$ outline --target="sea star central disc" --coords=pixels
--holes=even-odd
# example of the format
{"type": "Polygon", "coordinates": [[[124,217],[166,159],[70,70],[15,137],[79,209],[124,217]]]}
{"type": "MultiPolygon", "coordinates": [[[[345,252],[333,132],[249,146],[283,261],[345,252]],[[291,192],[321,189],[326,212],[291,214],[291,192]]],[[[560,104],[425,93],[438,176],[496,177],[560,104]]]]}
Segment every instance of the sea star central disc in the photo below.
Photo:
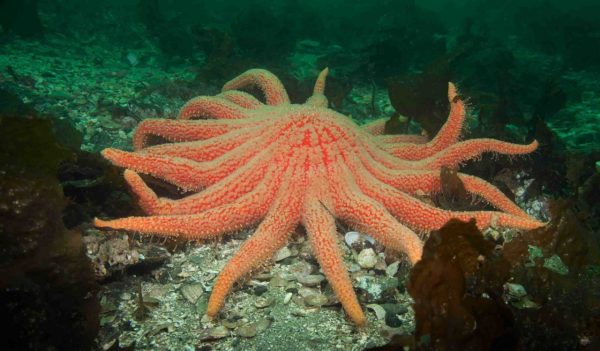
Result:
{"type": "Polygon", "coordinates": [[[420,201],[415,194],[432,194],[441,190],[440,169],[455,166],[486,151],[514,155],[532,152],[538,146],[535,141],[528,145],[517,145],[490,139],[458,140],[465,116],[465,106],[450,82],[448,92],[450,110],[448,119],[438,134],[430,141],[411,135],[380,135],[385,121],[381,119],[360,128],[347,117],[330,109],[324,93],[327,68],[319,75],[312,95],[305,104],[291,104],[282,83],[271,72],[253,68],[224,85],[222,93],[214,97],[201,96],[191,100],[182,109],[177,120],[153,119],[142,121],[134,135],[134,153],[107,148],[102,154],[116,165],[127,168],[124,175],[148,216],[95,221],[96,226],[191,239],[208,239],[258,224],[256,230],[227,264],[218,276],[209,301],[207,315],[217,315],[235,281],[272,257],[275,252],[286,244],[289,236],[299,224],[304,226],[318,262],[346,312],[357,325],[364,325],[365,318],[355,294],[338,246],[335,218],[371,235],[386,247],[405,253],[413,264],[421,258],[422,242],[413,230],[426,231],[438,229],[451,218],[475,219],[480,229],[491,225],[528,229],[539,227],[542,223],[530,217],[496,188],[480,178],[458,173],[467,191],[480,196],[499,211],[446,211],[420,201]],[[136,172],[149,174],[196,193],[178,200],[158,198],[136,172]],[[252,85],[264,92],[266,104],[239,89],[252,85]],[[169,142],[149,147],[149,139],[155,135],[169,142]]]}

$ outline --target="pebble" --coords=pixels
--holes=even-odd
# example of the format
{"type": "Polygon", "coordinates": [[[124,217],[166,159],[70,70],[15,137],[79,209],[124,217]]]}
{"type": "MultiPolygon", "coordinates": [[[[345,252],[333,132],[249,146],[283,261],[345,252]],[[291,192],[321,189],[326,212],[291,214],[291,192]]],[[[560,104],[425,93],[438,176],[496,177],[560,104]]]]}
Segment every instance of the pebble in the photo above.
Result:
{"type": "Polygon", "coordinates": [[[360,271],[361,269],[360,265],[356,264],[357,263],[352,263],[348,269],[349,272],[352,273],[360,271]]]}
{"type": "Polygon", "coordinates": [[[267,286],[262,285],[258,285],[254,287],[253,291],[255,296],[260,296],[266,292],[268,291],[268,290],[267,286]]]}
{"type": "Polygon", "coordinates": [[[229,331],[226,327],[222,326],[217,326],[217,327],[210,329],[209,333],[207,334],[211,337],[215,339],[220,339],[229,336],[229,331]]]}
{"type": "Polygon", "coordinates": [[[304,302],[309,306],[315,307],[319,307],[327,303],[328,299],[325,295],[319,294],[315,294],[317,295],[309,295],[304,298],[304,302]]]}
{"type": "Polygon", "coordinates": [[[301,261],[297,263],[296,263],[291,266],[289,270],[294,276],[305,275],[310,275],[315,269],[315,267],[309,263],[305,261],[301,261]]]}
{"type": "Polygon", "coordinates": [[[274,287],[283,287],[287,286],[288,282],[288,281],[283,278],[279,275],[277,274],[270,279],[270,283],[269,284],[274,287]]]}
{"type": "Polygon", "coordinates": [[[293,309],[291,312],[292,315],[300,317],[304,317],[308,316],[309,311],[298,309],[293,309]]]}
{"type": "Polygon", "coordinates": [[[316,286],[317,286],[326,279],[323,275],[300,275],[298,276],[297,277],[297,281],[302,284],[302,285],[311,287],[316,286]]]}
{"type": "Polygon", "coordinates": [[[306,287],[302,287],[298,290],[298,294],[303,297],[307,297],[307,296],[320,294],[318,290],[311,288],[306,287]]]}
{"type": "Polygon", "coordinates": [[[401,326],[402,325],[402,321],[399,319],[397,314],[391,313],[386,313],[385,318],[385,322],[389,327],[396,328],[401,326]]]}
{"type": "Polygon", "coordinates": [[[189,284],[182,286],[180,290],[185,299],[189,301],[190,303],[195,304],[199,298],[203,295],[204,292],[202,284],[198,283],[192,283],[194,284],[189,284]]]}
{"type": "Polygon", "coordinates": [[[284,305],[285,304],[288,304],[290,301],[293,295],[290,291],[289,293],[286,294],[283,300],[284,305]]]}
{"type": "Polygon", "coordinates": [[[274,298],[272,297],[262,298],[264,297],[259,297],[254,303],[254,305],[258,308],[265,308],[273,304],[274,300],[274,298]]]}
{"type": "Polygon", "coordinates": [[[381,306],[386,312],[387,313],[392,313],[400,315],[402,315],[408,312],[408,308],[405,305],[401,304],[389,303],[385,303],[387,304],[382,304],[381,306]]]}
{"type": "Polygon", "coordinates": [[[352,245],[360,240],[360,238],[361,234],[359,232],[351,231],[352,232],[347,232],[344,237],[345,243],[350,247],[352,247],[352,245]]]}
{"type": "Polygon", "coordinates": [[[387,266],[385,261],[382,257],[378,255],[376,264],[375,265],[373,268],[376,270],[381,271],[386,271],[387,266]]]}
{"type": "Polygon", "coordinates": [[[126,292],[125,292],[121,294],[120,298],[123,300],[130,300],[132,296],[130,293],[126,292]]]}
{"type": "Polygon", "coordinates": [[[365,297],[368,300],[365,302],[374,302],[380,300],[389,295],[392,294],[399,285],[399,280],[395,278],[385,277],[365,276],[361,276],[356,278],[356,287],[363,290],[367,293],[365,297]]]}
{"type": "Polygon", "coordinates": [[[372,248],[366,248],[368,249],[363,249],[359,254],[357,260],[358,264],[363,268],[368,269],[372,268],[377,264],[378,258],[376,254],[372,248]]]}
{"type": "Polygon", "coordinates": [[[526,290],[525,289],[522,285],[513,283],[507,283],[503,285],[505,290],[508,293],[509,297],[513,298],[514,299],[518,299],[526,296],[527,294],[526,290]]]}
{"type": "Polygon", "coordinates": [[[232,319],[224,320],[221,322],[223,326],[224,326],[229,329],[234,329],[239,327],[243,325],[248,321],[242,318],[235,318],[237,319],[232,319]]]}
{"type": "Polygon", "coordinates": [[[251,338],[257,335],[258,331],[255,323],[251,323],[238,327],[240,328],[236,329],[236,334],[239,336],[247,338],[251,338]]]}
{"type": "Polygon", "coordinates": [[[290,249],[286,246],[281,249],[275,254],[274,259],[277,262],[281,261],[287,258],[292,256],[292,253],[290,249]]]}
{"type": "Polygon", "coordinates": [[[160,299],[162,298],[169,292],[170,288],[168,285],[156,284],[150,287],[147,293],[144,294],[144,298],[153,298],[160,299]]]}
{"type": "Polygon", "coordinates": [[[383,320],[385,317],[386,313],[385,309],[381,306],[377,304],[369,304],[365,307],[372,309],[375,313],[378,320],[383,320]]]}
{"type": "Polygon", "coordinates": [[[400,262],[398,261],[395,262],[386,267],[385,272],[386,270],[386,275],[389,277],[394,277],[398,271],[400,262]]]}
{"type": "Polygon", "coordinates": [[[262,281],[268,281],[272,279],[274,277],[269,273],[260,273],[255,276],[256,281],[257,280],[262,281]]]}

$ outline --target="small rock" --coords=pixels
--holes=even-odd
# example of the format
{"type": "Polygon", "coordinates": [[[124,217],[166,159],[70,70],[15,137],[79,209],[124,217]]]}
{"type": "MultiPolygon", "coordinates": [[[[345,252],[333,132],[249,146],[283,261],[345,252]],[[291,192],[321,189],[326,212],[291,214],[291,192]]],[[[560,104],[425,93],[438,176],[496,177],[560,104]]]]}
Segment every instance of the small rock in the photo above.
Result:
{"type": "Polygon", "coordinates": [[[315,294],[317,295],[309,295],[304,298],[304,302],[309,306],[315,307],[319,307],[327,303],[328,299],[325,295],[319,294],[315,294]]]}
{"type": "Polygon", "coordinates": [[[298,294],[303,297],[306,297],[310,295],[315,295],[320,294],[319,291],[313,288],[303,287],[302,287],[298,290],[298,294]]]}
{"type": "Polygon", "coordinates": [[[386,313],[385,318],[385,322],[389,327],[396,328],[400,327],[402,325],[402,321],[399,319],[397,314],[393,313],[386,313]]]}
{"type": "Polygon", "coordinates": [[[376,244],[376,240],[372,237],[368,235],[365,234],[364,236],[364,240],[372,245],[375,245],[376,244]]]}
{"type": "Polygon", "coordinates": [[[304,317],[308,316],[309,311],[298,309],[293,309],[291,312],[292,315],[295,316],[300,317],[304,317]]]}
{"type": "Polygon", "coordinates": [[[289,269],[289,270],[294,276],[305,275],[310,275],[315,269],[315,267],[309,263],[305,261],[300,261],[300,262],[293,264],[289,269]]]}
{"type": "Polygon", "coordinates": [[[382,304],[381,306],[388,314],[391,313],[399,315],[402,315],[408,312],[408,308],[404,305],[400,304],[389,303],[385,303],[387,304],[382,304]]]}
{"type": "Polygon", "coordinates": [[[373,268],[374,269],[380,271],[386,271],[387,265],[384,258],[380,255],[378,255],[378,257],[377,262],[373,268]]]}
{"type": "Polygon", "coordinates": [[[285,287],[288,285],[288,281],[282,277],[280,275],[276,274],[270,280],[269,284],[274,287],[285,287]]]}
{"type": "Polygon", "coordinates": [[[195,304],[200,297],[202,296],[204,292],[202,284],[198,283],[192,283],[194,284],[189,284],[182,286],[180,290],[182,294],[190,303],[195,304]]]}
{"type": "Polygon", "coordinates": [[[122,301],[123,300],[130,300],[132,296],[130,293],[126,292],[125,292],[123,293],[122,293],[120,297],[122,301]]]}
{"type": "Polygon", "coordinates": [[[195,308],[197,314],[199,315],[203,315],[206,313],[208,306],[208,296],[204,295],[197,301],[195,308]]]}
{"type": "Polygon", "coordinates": [[[255,323],[251,323],[238,327],[240,328],[236,329],[236,334],[239,336],[247,338],[251,338],[257,335],[258,331],[255,323]]]}
{"type": "Polygon", "coordinates": [[[302,284],[302,285],[311,287],[316,286],[318,286],[321,282],[325,280],[325,277],[322,275],[308,275],[302,276],[304,275],[300,275],[298,276],[297,277],[297,281],[302,284]]]}
{"type": "Polygon", "coordinates": [[[378,258],[376,254],[372,248],[366,248],[368,249],[363,249],[359,254],[357,260],[358,264],[363,268],[369,269],[372,268],[377,264],[378,258]]]}
{"type": "Polygon", "coordinates": [[[372,309],[375,313],[378,320],[383,320],[385,317],[386,313],[385,309],[381,306],[377,304],[369,304],[365,307],[372,309]]]}
{"type": "Polygon", "coordinates": [[[220,339],[229,336],[229,331],[226,327],[222,326],[218,326],[209,330],[208,335],[214,339],[220,339]]]}
{"type": "Polygon", "coordinates": [[[286,246],[279,250],[274,256],[274,260],[277,262],[281,261],[287,258],[292,256],[292,253],[290,249],[286,246]]]}
{"type": "Polygon", "coordinates": [[[504,288],[507,294],[510,299],[519,299],[524,297],[528,294],[527,293],[525,289],[522,285],[513,283],[506,283],[505,285],[504,283],[504,288]]]}
{"type": "Polygon", "coordinates": [[[254,290],[254,295],[259,296],[260,296],[266,292],[268,291],[268,290],[267,286],[262,285],[258,285],[254,287],[253,292],[254,290]]]}
{"type": "Polygon", "coordinates": [[[352,273],[360,271],[361,269],[360,265],[356,264],[357,263],[352,263],[348,269],[349,272],[352,273]]]}
{"type": "Polygon", "coordinates": [[[255,276],[256,281],[257,280],[262,281],[269,281],[274,277],[269,273],[260,273],[255,276]]]}
{"type": "Polygon", "coordinates": [[[269,297],[265,298],[261,297],[254,302],[254,305],[258,308],[265,308],[273,304],[274,300],[274,298],[273,297],[269,297]]]}
{"type": "Polygon", "coordinates": [[[237,318],[228,319],[221,321],[222,325],[229,329],[234,329],[239,327],[247,323],[247,320],[244,319],[238,316],[237,317],[237,318]]]}
{"type": "Polygon", "coordinates": [[[543,265],[543,267],[561,275],[566,275],[570,272],[568,268],[563,262],[559,256],[555,254],[555,255],[545,259],[543,265]]]}
{"type": "Polygon", "coordinates": [[[524,297],[516,301],[512,301],[511,304],[517,308],[520,309],[536,309],[540,308],[540,305],[539,305],[535,302],[531,300],[528,297],[524,297]]]}
{"type": "Polygon", "coordinates": [[[359,232],[351,231],[352,232],[347,232],[344,237],[345,242],[350,248],[354,244],[360,240],[360,236],[361,236],[359,232]]]}
{"type": "Polygon", "coordinates": [[[293,295],[290,291],[289,293],[286,294],[283,300],[284,305],[285,304],[288,304],[290,301],[293,295]]]}
{"type": "Polygon", "coordinates": [[[389,277],[394,277],[398,271],[400,262],[398,261],[396,261],[388,266],[386,269],[386,275],[389,277]]]}
{"type": "Polygon", "coordinates": [[[356,278],[357,284],[356,283],[357,288],[364,290],[367,294],[366,295],[367,302],[374,302],[383,300],[386,297],[391,295],[399,285],[399,282],[397,278],[384,277],[366,276],[361,276],[356,278]]]}

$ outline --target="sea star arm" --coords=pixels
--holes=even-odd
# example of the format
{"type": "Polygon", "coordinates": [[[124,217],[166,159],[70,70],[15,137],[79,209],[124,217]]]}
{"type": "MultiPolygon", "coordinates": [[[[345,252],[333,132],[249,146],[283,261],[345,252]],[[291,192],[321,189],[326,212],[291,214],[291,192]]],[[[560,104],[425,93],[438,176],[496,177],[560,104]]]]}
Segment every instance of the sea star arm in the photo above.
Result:
{"type": "Polygon", "coordinates": [[[463,102],[457,94],[456,88],[452,83],[448,83],[448,98],[450,105],[450,110],[448,118],[438,133],[431,141],[424,144],[403,143],[393,144],[389,144],[383,148],[395,156],[405,160],[418,160],[429,157],[453,144],[457,141],[460,134],[465,117],[465,107],[463,102]]]}
{"type": "Polygon", "coordinates": [[[273,167],[252,162],[237,170],[212,186],[198,193],[176,200],[158,197],[154,191],[146,184],[136,172],[129,170],[125,170],[124,176],[132,192],[138,197],[140,205],[145,212],[151,215],[168,215],[197,213],[235,201],[242,196],[252,191],[256,197],[265,194],[265,189],[276,188],[278,183],[273,167]]]}
{"type": "Polygon", "coordinates": [[[483,153],[490,152],[508,155],[519,155],[531,153],[538,147],[538,143],[535,139],[532,143],[525,145],[517,144],[505,142],[493,139],[481,138],[483,139],[472,139],[454,144],[430,157],[421,160],[414,163],[411,168],[418,169],[439,169],[444,166],[449,167],[455,166],[463,162],[478,156],[483,153]]]}
{"type": "Polygon", "coordinates": [[[232,102],[238,105],[247,109],[251,109],[254,110],[265,105],[259,100],[252,95],[248,93],[242,91],[234,90],[225,91],[217,95],[219,97],[232,102]]]}
{"type": "Polygon", "coordinates": [[[208,96],[200,96],[190,100],[183,106],[178,115],[177,119],[182,120],[215,118],[216,119],[241,119],[249,117],[249,110],[229,101],[218,97],[208,96]]]}
{"type": "Polygon", "coordinates": [[[377,140],[383,143],[388,143],[388,144],[392,143],[413,144],[424,144],[428,142],[427,137],[423,135],[413,134],[395,134],[393,135],[377,135],[377,140]]]}
{"type": "Polygon", "coordinates": [[[207,315],[211,317],[215,317],[223,304],[226,296],[232,288],[234,283],[262,263],[270,259],[276,251],[285,245],[290,234],[298,224],[300,219],[300,210],[302,195],[301,191],[302,187],[291,182],[292,178],[288,172],[285,183],[289,186],[280,189],[267,215],[252,235],[225,266],[217,278],[208,302],[207,315]]]}
{"type": "Polygon", "coordinates": [[[233,150],[251,139],[259,137],[264,133],[260,126],[235,130],[226,134],[205,140],[163,144],[147,147],[139,151],[148,154],[167,156],[184,158],[198,162],[209,161],[221,156],[233,150]]]}
{"type": "Polygon", "coordinates": [[[166,215],[142,217],[130,217],[106,221],[99,219],[94,219],[95,227],[118,229],[139,232],[145,234],[154,234],[167,237],[179,237],[189,240],[206,239],[213,238],[230,232],[248,227],[259,221],[266,214],[271,201],[263,196],[264,202],[256,203],[256,194],[247,194],[237,201],[196,214],[186,215],[166,215]]]}
{"type": "MultiPolygon", "coordinates": [[[[388,173],[379,173],[376,178],[406,193],[413,194],[420,192],[427,194],[434,194],[440,192],[442,188],[440,173],[439,171],[392,171],[388,173]]],[[[491,205],[502,211],[518,216],[525,217],[529,217],[529,215],[519,207],[497,188],[488,182],[480,178],[461,173],[457,173],[458,178],[462,181],[466,191],[480,197],[491,205]]]]}
{"type": "Polygon", "coordinates": [[[390,118],[385,117],[383,118],[377,119],[360,126],[362,130],[376,137],[376,140],[384,144],[392,144],[396,143],[411,144],[424,144],[428,142],[427,137],[423,135],[411,134],[398,134],[384,135],[385,125],[390,118]]]}
{"type": "Polygon", "coordinates": [[[527,230],[538,228],[544,224],[519,211],[518,215],[496,211],[448,211],[431,206],[370,176],[366,170],[354,168],[353,172],[359,188],[368,196],[380,202],[398,219],[412,228],[427,231],[440,229],[448,221],[454,217],[464,221],[475,219],[478,227],[482,229],[491,226],[508,227],[527,230]]]}
{"type": "Polygon", "coordinates": [[[243,127],[250,126],[257,121],[235,120],[179,120],[157,119],[146,119],[139,124],[134,133],[133,138],[133,145],[135,150],[141,149],[147,146],[149,138],[152,135],[160,137],[170,141],[177,142],[200,140],[212,138],[243,127]]]}
{"type": "Polygon", "coordinates": [[[383,134],[385,129],[385,125],[389,119],[390,118],[381,118],[369,122],[361,126],[361,130],[362,129],[368,133],[378,136],[383,134]]]}
{"type": "MultiPolygon", "coordinates": [[[[369,173],[373,177],[401,191],[411,194],[416,194],[420,192],[424,194],[434,194],[442,190],[441,179],[439,170],[400,170],[390,169],[382,165],[377,163],[365,153],[359,153],[358,158],[361,162],[361,166],[355,166],[355,170],[358,167],[364,167],[369,173]]],[[[529,216],[493,185],[479,178],[461,173],[457,173],[457,175],[464,185],[467,191],[482,198],[493,206],[505,212],[524,217],[529,216]]]]}
{"type": "Polygon", "coordinates": [[[397,221],[385,208],[383,205],[363,194],[358,187],[350,174],[350,170],[346,168],[345,170],[336,172],[335,177],[329,179],[343,179],[343,181],[332,183],[332,197],[335,215],[350,224],[368,233],[385,246],[397,251],[405,253],[413,264],[420,260],[422,253],[423,244],[419,237],[411,230],[397,221]]]}
{"type": "Polygon", "coordinates": [[[336,228],[334,219],[322,203],[315,198],[308,203],[305,209],[302,222],[306,230],[316,258],[320,265],[323,272],[347,314],[357,325],[361,326],[365,324],[366,320],[363,312],[359,304],[346,268],[342,259],[336,238],[336,228]]]}
{"type": "Polygon", "coordinates": [[[267,104],[274,105],[289,104],[290,102],[288,95],[281,81],[272,73],[263,69],[251,69],[226,83],[223,87],[222,91],[235,90],[248,86],[256,86],[262,91],[265,97],[267,104]]]}
{"type": "Polygon", "coordinates": [[[330,69],[326,68],[321,71],[316,81],[313,91],[313,93],[306,102],[306,104],[321,107],[328,107],[328,100],[324,94],[326,83],[326,78],[330,69]]]}
{"type": "Polygon", "coordinates": [[[383,118],[377,119],[360,126],[362,130],[370,134],[375,136],[377,141],[383,144],[394,144],[398,143],[407,144],[424,144],[428,142],[427,137],[423,135],[413,134],[396,134],[384,135],[385,125],[390,118],[385,117],[383,118]]]}
{"type": "Polygon", "coordinates": [[[127,168],[143,173],[152,175],[187,190],[199,189],[219,181],[254,157],[265,157],[273,147],[268,145],[264,140],[259,139],[251,143],[247,143],[236,149],[214,160],[202,162],[197,162],[182,158],[147,154],[140,152],[127,152],[109,148],[102,151],[102,155],[117,166],[127,168]]]}

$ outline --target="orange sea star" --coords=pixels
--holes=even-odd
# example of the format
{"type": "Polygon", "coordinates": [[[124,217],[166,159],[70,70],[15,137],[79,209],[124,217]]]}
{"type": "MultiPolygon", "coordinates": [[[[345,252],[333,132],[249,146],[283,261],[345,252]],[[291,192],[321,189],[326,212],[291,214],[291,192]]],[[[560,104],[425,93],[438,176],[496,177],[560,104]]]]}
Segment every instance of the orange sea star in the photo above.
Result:
{"type": "Polygon", "coordinates": [[[335,217],[371,235],[386,247],[405,253],[413,264],[421,258],[422,242],[413,230],[426,231],[438,229],[451,218],[466,220],[474,218],[480,228],[492,225],[528,229],[539,227],[542,223],[530,217],[496,188],[480,178],[458,173],[468,192],[478,195],[499,210],[462,212],[439,209],[416,198],[415,194],[431,194],[441,190],[440,171],[442,167],[455,167],[461,162],[487,152],[515,155],[532,152],[538,146],[535,141],[528,145],[517,145],[490,139],[458,140],[465,117],[465,107],[453,84],[449,83],[448,96],[450,104],[449,119],[431,142],[415,136],[379,135],[382,130],[382,120],[359,127],[347,117],[329,109],[324,91],[327,68],[320,74],[311,97],[303,104],[291,104],[284,86],[271,72],[253,68],[224,85],[222,93],[214,97],[203,96],[191,100],[182,109],[177,120],[153,119],[142,121],[134,135],[134,152],[105,149],[103,155],[116,165],[127,168],[125,178],[149,216],[95,221],[96,226],[191,239],[207,239],[257,224],[256,230],[227,264],[218,276],[209,301],[207,315],[217,315],[234,283],[266,260],[287,243],[288,237],[299,224],[303,225],[320,266],[349,317],[358,325],[365,324],[365,318],[355,294],[338,246],[335,217]],[[196,193],[178,200],[157,197],[136,172],[149,174],[196,193]],[[247,93],[235,90],[253,85],[264,92],[266,104],[247,93]],[[169,143],[148,146],[151,136],[160,136],[169,143]]]}

